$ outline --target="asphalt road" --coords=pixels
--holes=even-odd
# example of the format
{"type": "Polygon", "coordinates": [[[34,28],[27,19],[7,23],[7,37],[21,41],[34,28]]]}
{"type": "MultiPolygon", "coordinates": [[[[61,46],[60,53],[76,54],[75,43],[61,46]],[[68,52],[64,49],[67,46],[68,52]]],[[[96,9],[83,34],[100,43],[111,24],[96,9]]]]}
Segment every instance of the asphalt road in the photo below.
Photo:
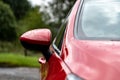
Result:
{"type": "Polygon", "coordinates": [[[0,80],[40,80],[39,73],[39,69],[35,68],[0,68],[0,80]]]}

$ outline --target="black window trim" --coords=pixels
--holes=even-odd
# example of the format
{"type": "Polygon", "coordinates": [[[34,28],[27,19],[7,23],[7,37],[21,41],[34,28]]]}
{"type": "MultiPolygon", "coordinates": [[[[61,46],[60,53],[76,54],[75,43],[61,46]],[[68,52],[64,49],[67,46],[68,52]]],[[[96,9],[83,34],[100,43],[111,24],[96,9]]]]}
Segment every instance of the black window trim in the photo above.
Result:
{"type": "Polygon", "coordinates": [[[60,54],[61,52],[57,47],[55,44],[55,39],[52,44],[52,46],[57,53],[60,54]]]}
{"type": "MultiPolygon", "coordinates": [[[[66,18],[65,19],[64,23],[66,24],[66,29],[65,27],[63,38],[64,38],[66,31],[67,26],[69,18],[69,16],[73,8],[73,6],[70,11],[68,13],[66,18]]],[[[55,42],[56,38],[55,38],[52,44],[52,46],[56,52],[60,55],[61,55],[61,50],[59,49],[58,48],[55,44],[55,42]]],[[[63,41],[62,40],[62,42],[63,42],[63,41]]]]}
{"type": "MultiPolygon", "coordinates": [[[[61,54],[61,50],[57,47],[55,43],[56,40],[56,36],[52,44],[52,46],[56,52],[60,55],[61,55],[60,52],[61,54]]],[[[63,24],[66,24],[64,31],[62,37],[63,35],[62,42],[63,44],[63,40],[66,33],[66,30],[68,22],[68,17],[70,16],[67,16],[67,18],[64,22],[63,24]]],[[[62,49],[62,45],[61,43],[61,47],[62,49]]]]}
{"type": "MultiPolygon", "coordinates": [[[[58,47],[55,45],[55,38],[52,44],[52,46],[54,49],[60,55],[61,51],[60,49],[58,49],[58,47]]],[[[65,21],[65,23],[66,21],[68,22],[69,16],[74,6],[71,8],[71,10],[69,11],[65,21]]],[[[80,7],[78,7],[78,11],[77,12],[79,12],[79,10],[81,10],[81,9],[79,9],[79,8],[81,8],[82,5],[83,5],[83,2],[84,0],[81,0],[79,5],[80,7]]],[[[76,29],[77,27],[76,23],[75,23],[75,31],[74,32],[78,30],[76,29]]],[[[64,34],[66,33],[66,29],[67,27],[65,29],[64,34]]],[[[76,18],[78,16],[80,16],[77,14],[76,18]]],[[[77,21],[78,19],[76,19],[77,21]]],[[[77,33],[75,35],[77,35],[77,33]]],[[[76,22],[76,21],[75,21],[76,22]]],[[[78,22],[78,21],[77,22],[78,22]]],[[[66,25],[67,26],[67,25],[66,25]]],[[[64,36],[64,35],[63,36],[64,36]]],[[[64,37],[63,38],[64,38],[64,37]]]]}

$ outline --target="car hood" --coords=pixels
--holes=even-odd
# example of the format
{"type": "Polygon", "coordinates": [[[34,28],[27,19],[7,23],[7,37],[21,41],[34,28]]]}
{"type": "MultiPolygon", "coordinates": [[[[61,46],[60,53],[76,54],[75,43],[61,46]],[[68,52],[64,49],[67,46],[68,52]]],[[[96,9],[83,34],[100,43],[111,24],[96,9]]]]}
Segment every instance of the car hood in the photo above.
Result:
{"type": "Polygon", "coordinates": [[[71,44],[66,45],[66,54],[67,52],[66,56],[65,61],[73,72],[81,77],[82,77],[86,80],[119,80],[120,78],[120,42],[118,41],[85,41],[75,40],[70,42],[71,44]]]}

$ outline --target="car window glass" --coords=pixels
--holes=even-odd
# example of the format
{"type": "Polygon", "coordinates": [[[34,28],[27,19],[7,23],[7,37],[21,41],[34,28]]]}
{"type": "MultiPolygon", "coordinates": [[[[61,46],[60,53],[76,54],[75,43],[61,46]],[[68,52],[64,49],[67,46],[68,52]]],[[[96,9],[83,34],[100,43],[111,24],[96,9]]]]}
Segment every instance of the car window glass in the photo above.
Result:
{"type": "Polygon", "coordinates": [[[65,21],[60,28],[60,29],[55,39],[55,42],[54,43],[56,47],[60,50],[61,50],[62,43],[63,39],[66,26],[66,21],[65,21]]]}
{"type": "Polygon", "coordinates": [[[120,38],[120,25],[119,27],[120,19],[120,1],[116,0],[85,0],[84,4],[82,8],[81,17],[78,23],[79,26],[78,31],[79,34],[77,35],[81,34],[81,29],[82,31],[84,34],[85,35],[80,35],[80,37],[89,37],[90,40],[90,38],[101,39],[99,38],[104,39],[116,39],[120,38]]]}

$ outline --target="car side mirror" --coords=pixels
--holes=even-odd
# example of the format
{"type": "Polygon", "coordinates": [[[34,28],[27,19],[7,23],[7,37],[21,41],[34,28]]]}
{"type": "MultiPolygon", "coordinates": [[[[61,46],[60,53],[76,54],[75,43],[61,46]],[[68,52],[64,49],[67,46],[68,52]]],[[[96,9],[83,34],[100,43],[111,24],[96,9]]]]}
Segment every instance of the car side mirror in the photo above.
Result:
{"type": "Polygon", "coordinates": [[[24,48],[28,49],[29,50],[41,51],[45,57],[45,58],[49,58],[50,57],[50,53],[48,51],[49,47],[51,43],[51,37],[52,35],[50,30],[48,29],[34,29],[36,30],[31,30],[26,32],[20,37],[20,41],[24,48]]]}

